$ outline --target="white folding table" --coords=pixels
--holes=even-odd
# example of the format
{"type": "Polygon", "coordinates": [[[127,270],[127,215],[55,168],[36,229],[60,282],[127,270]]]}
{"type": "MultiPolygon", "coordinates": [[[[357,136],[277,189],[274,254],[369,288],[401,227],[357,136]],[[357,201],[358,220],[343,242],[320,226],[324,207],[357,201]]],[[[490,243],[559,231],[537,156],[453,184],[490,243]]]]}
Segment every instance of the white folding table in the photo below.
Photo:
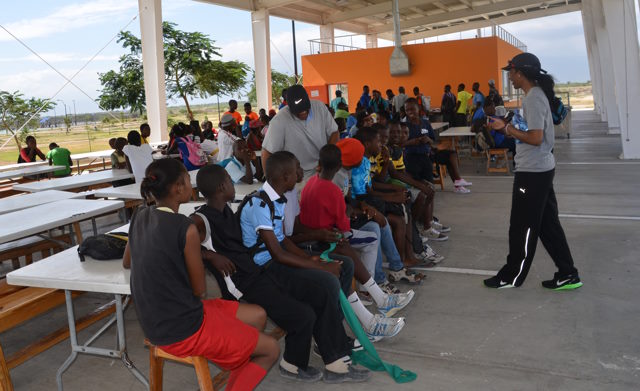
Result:
{"type": "Polygon", "coordinates": [[[459,146],[459,137],[475,137],[475,133],[471,132],[470,127],[468,126],[464,126],[460,127],[456,127],[450,128],[440,133],[439,136],[440,138],[445,137],[453,137],[453,146],[457,153],[458,152],[459,146]]]}
{"type": "Polygon", "coordinates": [[[95,235],[97,230],[95,222],[95,217],[124,208],[124,202],[117,200],[96,200],[68,199],[44,204],[30,208],[0,215],[0,244],[35,235],[40,236],[50,241],[49,237],[41,236],[42,233],[53,229],[72,224],[77,240],[81,241],[82,236],[78,223],[84,220],[91,219],[95,235]]]}
{"type": "Polygon", "coordinates": [[[39,165],[35,166],[29,166],[21,168],[17,168],[13,170],[5,171],[0,172],[0,180],[10,179],[15,178],[21,178],[27,176],[34,176],[42,174],[49,174],[55,171],[61,170],[66,168],[66,166],[52,165],[54,166],[44,165],[39,165]]]}
{"type": "Polygon", "coordinates": [[[44,160],[45,161],[40,161],[24,163],[16,163],[5,165],[1,165],[0,167],[0,171],[5,171],[17,169],[25,167],[33,167],[43,165],[48,165],[49,163],[48,161],[44,160]]]}
{"type": "Polygon", "coordinates": [[[114,150],[103,150],[101,151],[96,151],[70,155],[71,159],[76,161],[77,168],[77,172],[81,174],[80,167],[80,160],[87,159],[92,159],[91,163],[101,158],[103,162],[103,169],[107,170],[106,169],[106,159],[110,157],[114,150]]]}
{"type": "MultiPolygon", "coordinates": [[[[134,183],[132,184],[123,186],[115,187],[111,187],[99,189],[94,192],[95,197],[102,198],[134,199],[139,200],[143,199],[140,193],[140,183],[134,183]]],[[[189,172],[192,187],[196,188],[196,180],[197,170],[189,172]]]]}
{"type": "Polygon", "coordinates": [[[438,133],[449,126],[449,122],[432,122],[431,125],[434,131],[438,133]]]}
{"type": "Polygon", "coordinates": [[[45,181],[14,185],[13,188],[15,190],[29,192],[37,192],[47,190],[64,190],[77,189],[94,185],[126,179],[133,178],[133,174],[123,169],[117,169],[115,170],[108,170],[90,173],[83,175],[77,175],[45,181]]]}
{"type": "MultiPolygon", "coordinates": [[[[14,285],[60,289],[65,290],[65,297],[71,346],[71,354],[57,371],[56,378],[58,390],[63,391],[62,375],[71,365],[80,354],[85,354],[110,358],[119,358],[131,373],[148,388],[149,384],[146,378],[134,365],[128,356],[127,351],[124,317],[124,309],[128,303],[128,298],[122,299],[131,294],[130,285],[130,271],[122,267],[122,260],[97,261],[89,257],[85,257],[85,262],[81,262],[77,253],[77,245],[45,259],[14,271],[7,275],[7,283],[14,285]],[[79,344],[75,323],[75,315],[72,297],[72,291],[97,292],[115,295],[115,316],[110,318],[100,329],[83,344],[79,344]],[[110,349],[90,346],[101,335],[115,323],[117,328],[117,345],[115,349],[110,349]]],[[[126,225],[115,230],[127,232],[130,226],[126,225]]]]}
{"type": "Polygon", "coordinates": [[[13,196],[0,199],[0,215],[3,214],[30,208],[40,205],[67,199],[80,198],[85,198],[84,194],[63,191],[55,190],[47,190],[41,192],[15,195],[13,196]]]}

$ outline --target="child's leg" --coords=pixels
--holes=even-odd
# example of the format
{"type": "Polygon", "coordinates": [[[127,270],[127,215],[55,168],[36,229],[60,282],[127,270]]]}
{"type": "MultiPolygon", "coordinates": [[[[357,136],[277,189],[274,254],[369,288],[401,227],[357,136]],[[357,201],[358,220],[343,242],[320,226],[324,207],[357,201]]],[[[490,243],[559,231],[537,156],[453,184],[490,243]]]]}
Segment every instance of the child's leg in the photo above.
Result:
{"type": "Polygon", "coordinates": [[[406,255],[405,248],[405,242],[406,226],[403,218],[395,215],[390,214],[386,216],[389,223],[395,244],[400,256],[403,261],[406,255]]]}
{"type": "Polygon", "coordinates": [[[239,303],[239,306],[236,315],[237,318],[243,322],[255,328],[259,331],[263,331],[266,326],[266,319],[267,317],[266,312],[263,308],[258,305],[252,304],[239,303]]]}
{"type": "Polygon", "coordinates": [[[346,256],[350,258],[353,262],[354,268],[354,272],[353,276],[356,280],[358,282],[362,284],[369,280],[371,276],[361,260],[359,255],[351,246],[347,245],[340,245],[336,247],[335,252],[337,254],[346,256]]]}
{"type": "Polygon", "coordinates": [[[236,390],[253,390],[260,382],[266,376],[267,372],[279,357],[279,346],[277,341],[273,338],[262,333],[260,333],[256,347],[253,352],[251,360],[241,367],[231,371],[225,390],[231,391],[236,390]]]}

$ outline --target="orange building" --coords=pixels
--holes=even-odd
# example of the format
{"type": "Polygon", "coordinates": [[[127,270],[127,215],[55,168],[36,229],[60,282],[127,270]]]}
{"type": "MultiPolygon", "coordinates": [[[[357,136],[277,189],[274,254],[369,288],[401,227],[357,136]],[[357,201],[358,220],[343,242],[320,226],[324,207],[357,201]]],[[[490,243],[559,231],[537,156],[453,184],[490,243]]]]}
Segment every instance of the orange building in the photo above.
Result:
{"type": "Polygon", "coordinates": [[[458,83],[464,83],[470,93],[473,82],[479,82],[481,91],[486,95],[488,91],[487,80],[494,79],[498,90],[503,94],[503,72],[501,68],[515,55],[521,53],[519,49],[496,37],[469,39],[402,46],[409,58],[411,73],[405,76],[391,76],[389,68],[389,60],[394,47],[388,47],[302,56],[302,66],[305,86],[311,98],[330,103],[337,85],[347,86],[349,110],[354,111],[364,85],[368,85],[371,91],[377,88],[384,98],[386,89],[391,88],[396,95],[400,86],[404,86],[407,95],[413,96],[412,90],[416,85],[424,95],[431,97],[431,107],[440,107],[444,86],[450,83],[455,94],[458,83]]]}

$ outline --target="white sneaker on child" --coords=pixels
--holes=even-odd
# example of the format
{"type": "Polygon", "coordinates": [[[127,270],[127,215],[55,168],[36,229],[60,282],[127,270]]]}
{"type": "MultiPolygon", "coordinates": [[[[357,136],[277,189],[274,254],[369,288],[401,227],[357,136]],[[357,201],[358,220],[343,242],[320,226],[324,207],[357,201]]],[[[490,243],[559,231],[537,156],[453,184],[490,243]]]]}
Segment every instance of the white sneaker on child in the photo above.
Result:
{"type": "Polygon", "coordinates": [[[378,306],[378,310],[387,317],[391,317],[408,305],[411,301],[415,294],[414,290],[410,290],[406,293],[403,293],[387,295],[386,294],[385,301],[382,306],[378,306]]]}
{"type": "Polygon", "coordinates": [[[388,318],[381,314],[376,314],[367,325],[363,325],[364,330],[370,338],[373,337],[375,338],[380,337],[390,338],[396,335],[401,331],[405,324],[404,318],[388,318]]]}
{"type": "Polygon", "coordinates": [[[465,180],[461,178],[461,179],[454,181],[454,186],[472,186],[472,182],[468,182],[465,180]]]}
{"type": "Polygon", "coordinates": [[[462,186],[456,186],[454,192],[460,194],[467,194],[471,192],[470,190],[462,186]]]}

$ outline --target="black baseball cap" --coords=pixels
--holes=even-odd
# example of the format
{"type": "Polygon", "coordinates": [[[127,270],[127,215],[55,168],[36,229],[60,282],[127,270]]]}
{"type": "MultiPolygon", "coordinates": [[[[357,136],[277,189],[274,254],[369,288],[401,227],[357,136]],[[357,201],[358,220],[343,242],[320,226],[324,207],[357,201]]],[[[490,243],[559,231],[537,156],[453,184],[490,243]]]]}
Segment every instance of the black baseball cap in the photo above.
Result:
{"type": "Polygon", "coordinates": [[[310,100],[305,88],[301,85],[295,84],[297,85],[290,86],[287,90],[287,104],[291,113],[295,115],[299,114],[310,109],[310,100]]]}
{"type": "Polygon", "coordinates": [[[539,59],[534,55],[530,53],[521,53],[512,58],[508,63],[509,64],[501,69],[507,71],[513,69],[527,70],[526,69],[534,71],[534,72],[547,73],[547,71],[542,69],[539,59]]]}

